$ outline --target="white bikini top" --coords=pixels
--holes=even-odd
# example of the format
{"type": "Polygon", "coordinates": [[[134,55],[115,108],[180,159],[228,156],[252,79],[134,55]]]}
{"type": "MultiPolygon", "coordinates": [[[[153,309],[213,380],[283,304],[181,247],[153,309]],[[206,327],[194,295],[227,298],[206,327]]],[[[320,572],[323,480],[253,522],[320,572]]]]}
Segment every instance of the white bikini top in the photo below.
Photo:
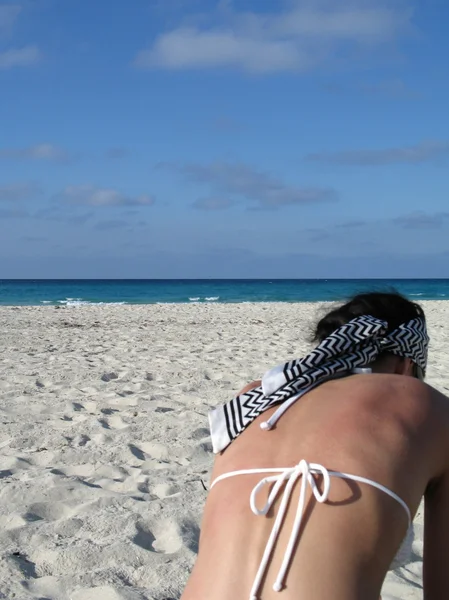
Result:
{"type": "Polygon", "coordinates": [[[305,504],[308,483],[316,500],[321,503],[326,503],[330,490],[330,477],[335,477],[367,484],[380,490],[388,495],[399,503],[406,513],[408,521],[408,531],[403,543],[392,564],[390,570],[401,566],[407,562],[413,539],[413,529],[411,512],[405,501],[385,486],[367,478],[337,471],[328,470],[322,465],[301,460],[296,466],[284,468],[252,469],[235,471],[223,474],[216,478],[211,485],[211,489],[219,482],[235,476],[250,474],[279,473],[262,479],[253,489],[250,496],[250,506],[253,513],[258,516],[266,516],[270,510],[282,487],[286,484],[278,512],[250,593],[250,600],[257,600],[259,590],[275,546],[286,513],[293,488],[297,480],[302,477],[298,506],[291,534],[284,555],[281,567],[273,587],[274,591],[278,592],[282,590],[288,568],[291,562],[303,519],[305,504]],[[265,505],[261,508],[257,508],[257,495],[264,486],[274,483],[265,505]],[[321,475],[323,479],[323,492],[319,491],[313,475],[321,475]]]}

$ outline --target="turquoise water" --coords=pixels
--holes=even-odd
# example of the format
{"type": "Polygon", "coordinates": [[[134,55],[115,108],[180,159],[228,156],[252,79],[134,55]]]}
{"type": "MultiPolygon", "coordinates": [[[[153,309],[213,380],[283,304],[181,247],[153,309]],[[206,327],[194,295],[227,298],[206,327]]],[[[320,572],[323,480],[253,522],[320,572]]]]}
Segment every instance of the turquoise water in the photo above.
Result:
{"type": "Polygon", "coordinates": [[[449,299],[449,279],[385,280],[278,280],[271,280],[0,280],[0,305],[65,305],[72,306],[96,303],[149,304],[154,303],[200,303],[219,302],[224,303],[247,302],[292,302],[342,300],[357,292],[375,290],[385,291],[394,288],[414,300],[437,299],[449,299]]]}

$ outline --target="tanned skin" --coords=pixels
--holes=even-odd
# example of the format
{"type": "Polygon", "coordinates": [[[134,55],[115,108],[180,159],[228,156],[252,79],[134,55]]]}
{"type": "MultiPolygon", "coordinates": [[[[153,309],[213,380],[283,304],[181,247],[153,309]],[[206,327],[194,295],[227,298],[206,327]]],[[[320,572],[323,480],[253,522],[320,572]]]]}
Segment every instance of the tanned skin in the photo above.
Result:
{"type": "MultiPolygon", "coordinates": [[[[413,367],[410,360],[391,357],[378,366],[373,374],[355,375],[325,383],[307,394],[290,408],[271,432],[262,431],[259,425],[276,410],[268,410],[245,430],[215,461],[212,480],[224,473],[240,469],[289,467],[298,464],[301,459],[324,465],[327,469],[341,471],[369,478],[389,488],[406,502],[414,516],[424,495],[425,499],[424,600],[448,600],[449,590],[449,399],[428,385],[412,377],[413,367]]],[[[272,588],[290,534],[298,500],[299,483],[295,489],[277,545],[259,596],[260,600],[378,600],[386,573],[407,530],[407,519],[404,509],[386,494],[365,484],[333,478],[328,503],[320,504],[309,494],[303,527],[287,577],[285,589],[276,594],[272,588]]],[[[204,511],[198,558],[181,600],[247,600],[278,508],[279,501],[267,517],[254,516],[249,507],[250,493],[261,475],[244,475],[219,482],[208,495],[204,511]]],[[[254,382],[244,388],[241,393],[261,384],[254,382]]]]}

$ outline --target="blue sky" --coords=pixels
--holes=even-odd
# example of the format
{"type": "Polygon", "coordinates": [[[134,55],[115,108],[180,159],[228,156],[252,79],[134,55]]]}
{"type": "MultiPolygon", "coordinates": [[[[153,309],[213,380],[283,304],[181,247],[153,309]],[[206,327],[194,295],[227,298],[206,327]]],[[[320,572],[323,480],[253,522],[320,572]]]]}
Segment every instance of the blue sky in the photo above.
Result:
{"type": "Polygon", "coordinates": [[[0,1],[0,277],[449,277],[449,40],[447,34],[449,3],[444,0],[139,0],[38,0],[0,1]]]}

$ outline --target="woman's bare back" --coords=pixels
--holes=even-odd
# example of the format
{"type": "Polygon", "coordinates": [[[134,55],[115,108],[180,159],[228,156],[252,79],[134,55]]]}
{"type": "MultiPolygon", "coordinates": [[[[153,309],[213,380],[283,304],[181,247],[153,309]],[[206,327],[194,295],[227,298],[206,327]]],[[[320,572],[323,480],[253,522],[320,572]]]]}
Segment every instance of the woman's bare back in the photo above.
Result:
{"type": "MultiPolygon", "coordinates": [[[[352,376],[328,382],[310,392],[288,410],[272,431],[262,431],[259,425],[274,409],[260,417],[216,459],[212,480],[227,472],[244,469],[292,467],[302,459],[335,470],[369,478],[385,486],[404,500],[413,516],[430,482],[438,480],[449,468],[449,411],[446,398],[418,380],[400,375],[373,374],[352,376]]],[[[290,535],[298,501],[299,482],[295,487],[276,547],[259,595],[261,600],[291,600],[301,598],[344,600],[377,600],[387,570],[407,530],[407,516],[400,504],[384,493],[367,485],[332,477],[329,501],[321,505],[309,494],[299,540],[287,575],[285,588],[280,594],[271,590],[290,535]]],[[[262,475],[242,475],[219,482],[209,494],[203,517],[199,557],[181,600],[247,600],[279,506],[278,501],[266,517],[255,516],[249,509],[249,496],[262,475]]]]}

